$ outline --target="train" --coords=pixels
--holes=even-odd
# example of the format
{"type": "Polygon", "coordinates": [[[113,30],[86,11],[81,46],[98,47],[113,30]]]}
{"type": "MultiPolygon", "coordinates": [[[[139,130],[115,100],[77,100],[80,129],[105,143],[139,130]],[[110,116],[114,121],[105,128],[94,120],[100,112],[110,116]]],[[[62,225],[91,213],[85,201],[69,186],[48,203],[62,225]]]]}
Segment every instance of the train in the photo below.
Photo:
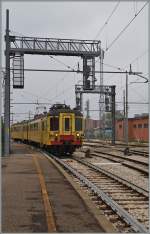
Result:
{"type": "Polygon", "coordinates": [[[71,109],[69,105],[63,104],[53,104],[49,110],[49,112],[45,112],[42,114],[35,115],[32,120],[25,120],[11,125],[11,138],[15,141],[20,141],[24,143],[31,144],[38,146],[58,155],[63,154],[67,154],[72,155],[74,151],[82,146],[84,136],[84,132],[83,125],[84,127],[83,118],[83,114],[76,108],[71,109]]]}

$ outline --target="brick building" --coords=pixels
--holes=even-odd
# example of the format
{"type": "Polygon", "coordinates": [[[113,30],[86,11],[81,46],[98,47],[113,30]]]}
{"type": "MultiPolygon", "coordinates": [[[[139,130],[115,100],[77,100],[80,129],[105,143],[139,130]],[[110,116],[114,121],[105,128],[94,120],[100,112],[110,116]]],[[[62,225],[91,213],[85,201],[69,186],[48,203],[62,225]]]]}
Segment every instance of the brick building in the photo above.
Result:
{"type": "MultiPolygon", "coordinates": [[[[129,141],[144,141],[148,142],[149,140],[149,117],[147,113],[147,115],[143,114],[144,115],[135,115],[135,117],[133,118],[129,118],[128,121],[128,137],[129,141]]],[[[116,121],[116,140],[123,140],[124,138],[124,120],[122,119],[116,121]]]]}
{"type": "Polygon", "coordinates": [[[100,124],[100,120],[89,119],[85,119],[85,129],[87,130],[92,129],[99,128],[100,124]]]}

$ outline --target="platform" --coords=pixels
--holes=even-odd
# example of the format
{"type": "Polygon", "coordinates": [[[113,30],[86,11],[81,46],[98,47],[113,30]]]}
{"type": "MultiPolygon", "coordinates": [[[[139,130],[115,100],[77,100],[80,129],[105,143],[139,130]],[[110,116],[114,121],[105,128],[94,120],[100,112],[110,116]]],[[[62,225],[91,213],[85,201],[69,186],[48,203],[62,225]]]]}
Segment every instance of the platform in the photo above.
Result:
{"type": "Polygon", "coordinates": [[[51,205],[56,227],[56,232],[104,232],[104,230],[99,224],[78,194],[66,179],[42,154],[39,150],[31,149],[31,147],[23,144],[13,144],[11,156],[2,158],[2,232],[8,233],[13,232],[27,233],[38,232],[48,232],[48,227],[47,218],[44,205],[39,178],[39,175],[33,158],[37,158],[39,165],[44,177],[49,200],[51,205]]]}

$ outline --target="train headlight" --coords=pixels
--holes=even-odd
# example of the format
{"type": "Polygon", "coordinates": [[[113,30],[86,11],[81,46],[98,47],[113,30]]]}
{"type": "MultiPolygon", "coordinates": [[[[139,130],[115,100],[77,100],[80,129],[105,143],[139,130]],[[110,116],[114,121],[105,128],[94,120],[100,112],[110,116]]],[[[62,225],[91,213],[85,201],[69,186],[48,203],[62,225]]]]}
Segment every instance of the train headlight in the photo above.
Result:
{"type": "Polygon", "coordinates": [[[77,133],[76,136],[79,137],[80,135],[81,134],[77,133]]]}
{"type": "Polygon", "coordinates": [[[58,134],[56,132],[55,137],[56,142],[58,139],[58,134]]]}

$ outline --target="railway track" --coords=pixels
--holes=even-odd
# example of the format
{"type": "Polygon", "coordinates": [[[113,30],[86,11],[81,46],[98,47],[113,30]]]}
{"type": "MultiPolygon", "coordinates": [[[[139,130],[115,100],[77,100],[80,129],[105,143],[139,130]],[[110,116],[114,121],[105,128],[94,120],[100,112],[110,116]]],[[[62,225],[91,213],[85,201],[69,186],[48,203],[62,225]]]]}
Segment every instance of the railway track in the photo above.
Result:
{"type": "MultiPolygon", "coordinates": [[[[129,142],[129,147],[133,147],[142,148],[140,147],[144,148],[148,148],[149,146],[149,144],[148,143],[144,143],[142,144],[141,142],[141,144],[129,142]]],[[[95,139],[91,140],[90,141],[85,139],[84,142],[89,142],[98,144],[109,145],[107,144],[111,145],[111,141],[110,141],[106,143],[106,141],[100,140],[93,140],[95,139]]],[[[126,143],[122,142],[116,142],[115,145],[117,146],[126,147],[126,143]]]]}
{"type": "MultiPolygon", "coordinates": [[[[124,165],[133,169],[141,172],[147,175],[149,174],[148,161],[140,156],[142,158],[136,158],[131,155],[132,156],[123,156],[115,153],[111,153],[97,148],[101,148],[99,147],[94,147],[94,145],[92,145],[92,149],[93,148],[95,149],[89,154],[92,156],[101,157],[109,160],[114,162],[118,162],[124,165]]],[[[110,149],[110,147],[108,146],[100,146],[104,148],[110,149]]],[[[89,144],[87,145],[91,147],[91,145],[92,144],[89,144]]],[[[117,150],[119,150],[115,148],[115,152],[117,150]]]]}
{"type": "MultiPolygon", "coordinates": [[[[87,142],[87,141],[83,143],[83,145],[91,147],[99,148],[103,147],[104,148],[114,148],[114,146],[109,145],[105,143],[99,143],[95,142],[95,144],[92,140],[92,142],[87,142]]],[[[147,157],[149,156],[149,152],[144,150],[142,151],[143,150],[139,150],[132,148],[130,148],[130,153],[141,156],[146,157],[147,157]]],[[[121,146],[121,148],[118,148],[118,146],[114,149],[121,152],[124,152],[124,149],[123,150],[121,146]]],[[[126,147],[123,145],[123,149],[124,148],[126,147]]]]}
{"type": "Polygon", "coordinates": [[[138,155],[140,155],[144,157],[148,157],[149,155],[149,153],[145,151],[144,152],[139,150],[131,149],[131,153],[138,155]]]}
{"type": "Polygon", "coordinates": [[[93,156],[91,155],[98,157],[102,157],[109,160],[114,162],[118,162],[125,166],[129,167],[133,169],[141,172],[145,174],[146,175],[148,175],[149,174],[148,163],[142,161],[138,161],[134,159],[121,156],[110,153],[99,151],[95,150],[94,152],[89,155],[93,156]]]}
{"type": "Polygon", "coordinates": [[[61,159],[51,155],[50,156],[62,166],[70,173],[75,177],[78,183],[81,183],[82,188],[91,196],[91,198],[99,209],[103,210],[104,213],[113,224],[116,228],[118,232],[148,232],[148,196],[148,191],[141,188],[133,184],[128,181],[121,178],[95,166],[90,163],[80,159],[75,158],[71,159],[61,159]]]}

